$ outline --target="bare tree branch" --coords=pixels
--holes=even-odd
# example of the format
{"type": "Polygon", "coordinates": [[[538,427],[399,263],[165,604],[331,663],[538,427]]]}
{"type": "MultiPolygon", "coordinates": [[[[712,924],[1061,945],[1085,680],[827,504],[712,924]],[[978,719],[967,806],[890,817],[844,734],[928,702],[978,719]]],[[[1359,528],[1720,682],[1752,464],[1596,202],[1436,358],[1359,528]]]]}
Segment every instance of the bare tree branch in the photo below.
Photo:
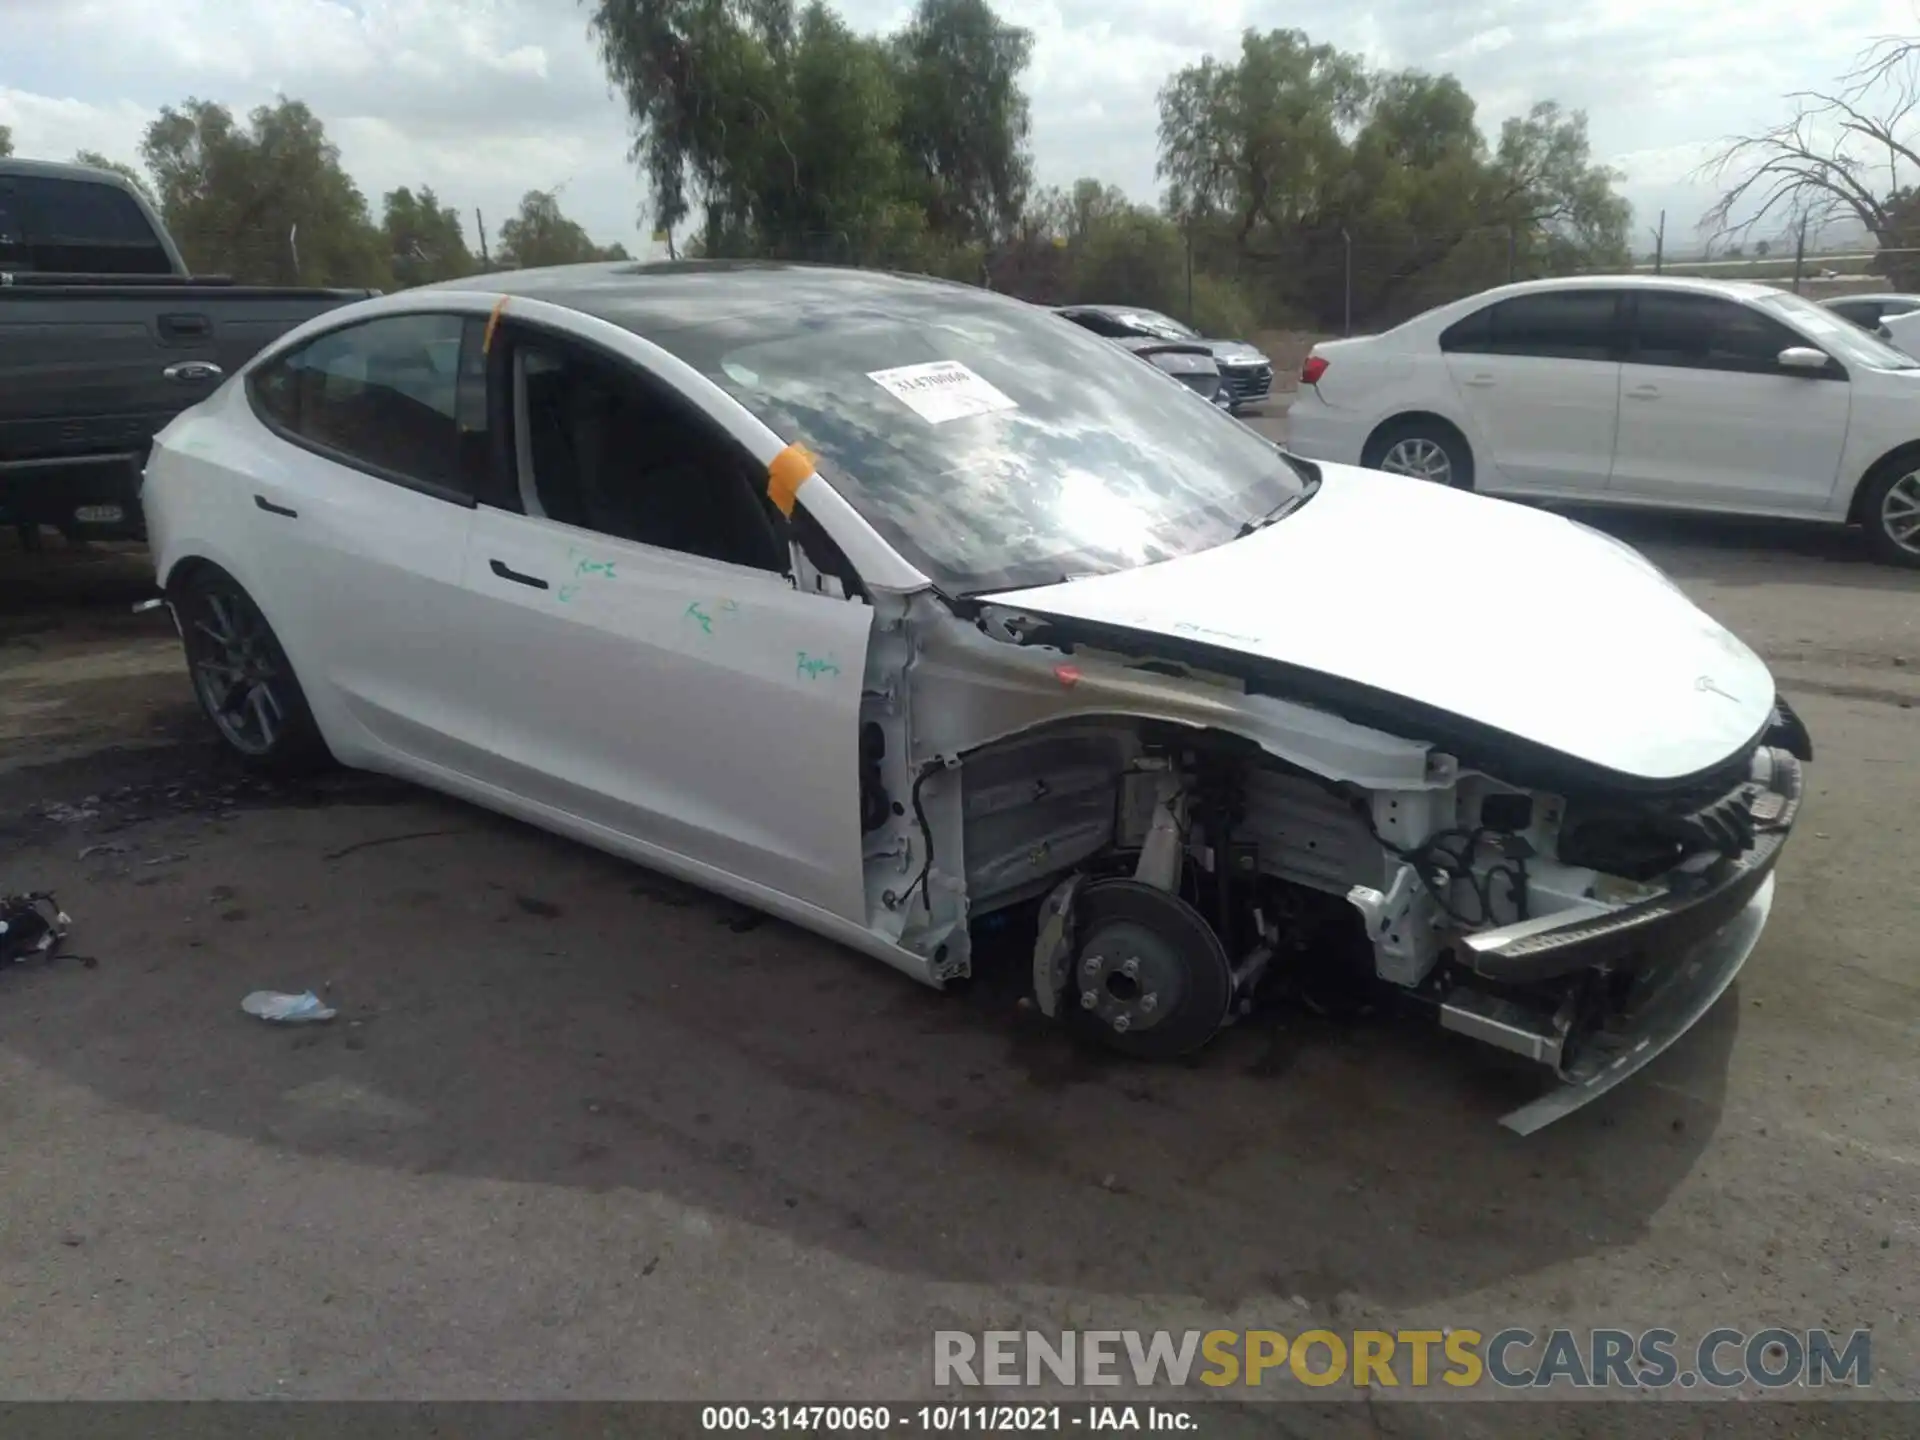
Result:
{"type": "Polygon", "coordinates": [[[1884,247],[1895,244],[1902,225],[1895,213],[1920,175],[1920,136],[1913,125],[1920,112],[1920,40],[1885,36],[1864,49],[1833,90],[1799,90],[1784,97],[1793,107],[1789,118],[1758,134],[1731,138],[1694,173],[1722,185],[1720,196],[1700,225],[1718,239],[1743,237],[1764,221],[1785,211],[1801,221],[1852,213],[1884,247]]]}

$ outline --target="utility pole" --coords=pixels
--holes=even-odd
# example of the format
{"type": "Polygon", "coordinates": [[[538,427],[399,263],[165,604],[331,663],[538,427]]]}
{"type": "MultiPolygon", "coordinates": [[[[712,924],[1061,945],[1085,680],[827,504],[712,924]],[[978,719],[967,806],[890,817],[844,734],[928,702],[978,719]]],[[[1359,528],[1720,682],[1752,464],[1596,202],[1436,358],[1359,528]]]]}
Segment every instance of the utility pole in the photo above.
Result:
{"type": "Polygon", "coordinates": [[[1352,288],[1353,272],[1351,235],[1346,227],[1342,225],[1341,234],[1343,242],[1344,270],[1344,334],[1349,338],[1352,334],[1352,288]]]}
{"type": "Polygon", "coordinates": [[[1189,214],[1185,225],[1186,275],[1186,319],[1189,326],[1198,329],[1195,319],[1194,294],[1194,247],[1192,218],[1189,214]]]}
{"type": "Polygon", "coordinates": [[[483,267],[490,268],[490,258],[488,254],[487,237],[483,214],[477,205],[475,212],[478,241],[483,267]]]}
{"type": "Polygon", "coordinates": [[[1792,285],[1793,293],[1799,294],[1801,289],[1807,225],[1807,217],[1803,215],[1797,233],[1795,258],[1792,285]]]}
{"type": "Polygon", "coordinates": [[[1659,225],[1655,232],[1656,245],[1654,259],[1654,272],[1657,276],[1663,272],[1664,246],[1664,233],[1666,217],[1666,210],[1661,210],[1659,225]]]}

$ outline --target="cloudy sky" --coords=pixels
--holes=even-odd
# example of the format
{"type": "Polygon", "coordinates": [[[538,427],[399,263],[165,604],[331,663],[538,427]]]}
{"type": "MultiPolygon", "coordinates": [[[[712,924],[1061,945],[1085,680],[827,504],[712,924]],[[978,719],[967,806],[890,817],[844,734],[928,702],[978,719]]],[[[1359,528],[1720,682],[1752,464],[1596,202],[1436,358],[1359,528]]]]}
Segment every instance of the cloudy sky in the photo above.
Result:
{"type": "MultiPolygon", "coordinates": [[[[369,197],[400,184],[431,184],[447,201],[485,209],[491,230],[525,189],[562,187],[563,204],[601,240],[636,244],[643,195],[629,163],[626,112],[610,93],[575,0],[0,0],[0,116],[21,155],[64,158],[83,147],[135,161],[140,130],[159,105],[197,94],[241,110],[283,93],[306,100],[323,119],[369,197]]],[[[1230,55],[1243,28],[1297,27],[1384,65],[1454,71],[1476,98],[1487,130],[1541,97],[1588,110],[1597,154],[1623,169],[1638,216],[1637,243],[1665,207],[1670,240],[1685,233],[1712,197],[1687,178],[1716,139],[1778,118],[1784,92],[1830,81],[1871,38],[1920,31],[1915,0],[1361,0],[1313,5],[1270,0],[1001,0],[1000,12],[1036,34],[1030,83],[1038,173],[1048,182],[1095,174],[1146,200],[1155,196],[1155,93],[1169,72],[1206,54],[1230,55]]],[[[841,0],[840,11],[861,28],[893,29],[911,9],[903,0],[841,0]]]]}

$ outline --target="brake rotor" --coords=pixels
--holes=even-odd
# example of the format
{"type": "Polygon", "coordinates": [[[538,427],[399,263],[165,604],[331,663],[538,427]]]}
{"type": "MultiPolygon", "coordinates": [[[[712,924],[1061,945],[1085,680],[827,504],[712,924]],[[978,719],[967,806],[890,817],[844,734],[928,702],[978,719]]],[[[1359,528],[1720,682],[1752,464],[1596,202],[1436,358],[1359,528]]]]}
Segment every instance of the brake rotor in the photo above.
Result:
{"type": "Polygon", "coordinates": [[[1072,963],[1069,1004],[1079,1011],[1081,1022],[1113,1048],[1144,1058],[1172,1058],[1201,1048],[1227,1019],[1232,996],[1232,971],[1224,947],[1206,920],[1182,898],[1133,879],[1110,879],[1088,885],[1080,894],[1076,927],[1080,942],[1072,963]]]}

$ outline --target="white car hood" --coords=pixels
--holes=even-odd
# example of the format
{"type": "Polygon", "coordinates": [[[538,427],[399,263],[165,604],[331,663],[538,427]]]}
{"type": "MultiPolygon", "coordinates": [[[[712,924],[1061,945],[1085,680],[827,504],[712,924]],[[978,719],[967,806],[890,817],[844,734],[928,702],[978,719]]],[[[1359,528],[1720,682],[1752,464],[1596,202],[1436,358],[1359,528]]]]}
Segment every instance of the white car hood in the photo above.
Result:
{"type": "Polygon", "coordinates": [[[1726,761],[1759,736],[1774,711],[1775,685],[1766,664],[1634,552],[1598,532],[1535,509],[1369,470],[1323,464],[1324,484],[1299,509],[1247,538],[1202,553],[1122,572],[994,595],[990,603],[1026,613],[1109,626],[1257,657],[1427,707],[1636,781],[1659,782],[1696,775],[1726,761]]]}

